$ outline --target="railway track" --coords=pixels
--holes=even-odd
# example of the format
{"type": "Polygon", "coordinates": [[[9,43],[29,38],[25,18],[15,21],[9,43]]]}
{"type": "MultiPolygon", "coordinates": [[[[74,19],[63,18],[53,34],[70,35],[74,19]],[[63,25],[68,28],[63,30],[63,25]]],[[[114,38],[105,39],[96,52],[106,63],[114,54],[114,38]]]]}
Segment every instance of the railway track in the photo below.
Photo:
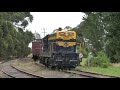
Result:
{"type": "MultiPolygon", "coordinates": [[[[42,78],[44,77],[37,76],[26,72],[18,69],[15,67],[10,63],[6,65],[2,70],[2,72],[8,76],[8,77],[15,78],[42,78]]],[[[9,62],[3,62],[6,63],[8,63],[9,62]]]]}
{"type": "Polygon", "coordinates": [[[76,70],[73,70],[69,71],[63,71],[63,72],[72,74],[77,75],[83,76],[84,79],[84,77],[87,78],[120,78],[120,77],[114,76],[106,75],[95,73],[82,71],[76,70]]]}
{"type": "MultiPolygon", "coordinates": [[[[22,70],[18,68],[13,65],[12,66],[12,62],[15,62],[13,61],[9,61],[7,62],[8,61],[2,63],[5,64],[3,70],[2,68],[2,72],[11,78],[47,78],[47,77],[36,75],[33,73],[27,72],[22,70]]],[[[63,72],[69,74],[70,77],[71,75],[71,79],[73,76],[73,79],[75,75],[75,78],[120,78],[120,77],[106,75],[94,73],[82,71],[76,70],[66,70],[62,71],[58,71],[61,72],[60,75],[64,75],[62,74],[63,72]]],[[[43,67],[45,66],[37,63],[34,63],[43,67]]],[[[54,76],[57,78],[57,75],[54,76]]],[[[48,78],[50,77],[49,75],[48,78]]]]}

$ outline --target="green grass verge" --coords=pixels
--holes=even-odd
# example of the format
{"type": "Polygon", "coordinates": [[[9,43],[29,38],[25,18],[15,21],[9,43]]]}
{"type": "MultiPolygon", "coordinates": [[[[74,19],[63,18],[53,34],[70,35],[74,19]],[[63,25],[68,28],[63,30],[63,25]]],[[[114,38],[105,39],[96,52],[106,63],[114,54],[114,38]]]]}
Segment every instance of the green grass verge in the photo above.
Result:
{"type": "Polygon", "coordinates": [[[120,76],[120,67],[115,67],[111,66],[107,68],[95,67],[90,67],[84,66],[87,59],[88,58],[84,58],[82,62],[81,63],[82,66],[79,66],[75,68],[78,70],[84,71],[97,73],[102,74],[116,76],[120,76]]]}

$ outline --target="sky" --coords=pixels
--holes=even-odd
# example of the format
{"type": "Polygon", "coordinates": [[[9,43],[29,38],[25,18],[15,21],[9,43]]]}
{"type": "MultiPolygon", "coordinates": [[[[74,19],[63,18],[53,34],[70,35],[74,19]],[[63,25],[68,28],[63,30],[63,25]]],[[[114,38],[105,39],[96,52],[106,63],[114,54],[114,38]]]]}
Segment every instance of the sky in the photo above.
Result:
{"type": "Polygon", "coordinates": [[[33,32],[34,34],[35,32],[35,31],[39,33],[43,39],[44,35],[44,34],[43,32],[44,32],[43,28],[45,28],[45,32],[47,32],[45,35],[48,34],[52,33],[53,31],[54,30],[60,28],[58,27],[65,28],[63,27],[68,26],[72,27],[72,28],[77,26],[82,20],[83,15],[84,17],[84,13],[78,12],[30,12],[32,16],[33,14],[33,19],[32,23],[29,24],[27,28],[29,30],[33,32]]]}

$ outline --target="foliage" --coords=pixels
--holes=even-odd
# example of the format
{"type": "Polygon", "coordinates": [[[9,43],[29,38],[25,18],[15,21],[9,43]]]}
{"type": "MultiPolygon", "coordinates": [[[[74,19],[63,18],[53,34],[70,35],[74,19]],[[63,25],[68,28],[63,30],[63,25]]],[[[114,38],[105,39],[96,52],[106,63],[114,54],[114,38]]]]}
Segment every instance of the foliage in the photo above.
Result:
{"type": "MultiPolygon", "coordinates": [[[[90,61],[90,66],[94,67],[98,67],[107,68],[109,65],[110,67],[110,61],[106,54],[102,51],[100,51],[99,53],[98,51],[97,57],[92,58],[90,61]]],[[[85,62],[88,62],[89,58],[88,60],[85,62]]]]}
{"type": "Polygon", "coordinates": [[[105,16],[104,22],[108,23],[107,24],[106,30],[108,33],[106,35],[106,46],[105,47],[107,48],[105,48],[107,55],[111,58],[111,62],[120,62],[120,50],[119,52],[120,48],[120,39],[119,41],[120,37],[120,12],[115,12],[111,13],[106,13],[105,16]]]}
{"type": "Polygon", "coordinates": [[[26,27],[29,23],[30,22],[32,22],[33,18],[31,14],[29,13],[31,12],[0,12],[0,58],[5,59],[9,59],[13,57],[24,57],[30,54],[31,50],[28,46],[31,41],[33,40],[33,36],[32,32],[27,30],[28,31],[24,31],[26,27]],[[24,18],[28,17],[27,18],[27,19],[24,18]]]}
{"type": "Polygon", "coordinates": [[[120,39],[119,41],[120,35],[120,12],[83,12],[86,14],[83,18],[83,20],[79,25],[72,29],[73,30],[77,32],[77,42],[83,42],[84,40],[85,44],[85,48],[88,48],[89,51],[94,50],[95,50],[96,53],[102,50],[104,50],[104,51],[110,59],[111,62],[120,62],[120,46],[119,48],[120,44],[120,39]],[[79,36],[81,37],[78,37],[79,36]]]}
{"type": "Polygon", "coordinates": [[[88,49],[86,48],[84,48],[83,53],[84,58],[87,58],[88,54],[88,49]]]}

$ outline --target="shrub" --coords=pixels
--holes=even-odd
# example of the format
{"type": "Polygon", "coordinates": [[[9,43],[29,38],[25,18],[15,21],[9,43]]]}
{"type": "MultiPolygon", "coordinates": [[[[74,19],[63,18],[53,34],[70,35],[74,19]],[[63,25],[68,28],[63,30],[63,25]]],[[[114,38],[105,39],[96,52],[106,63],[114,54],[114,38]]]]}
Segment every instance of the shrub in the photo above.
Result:
{"type": "MultiPolygon", "coordinates": [[[[90,61],[90,66],[97,67],[108,68],[106,67],[110,66],[110,61],[106,54],[102,51],[100,51],[99,53],[98,51],[97,57],[92,58],[90,61]]],[[[87,65],[88,60],[87,59],[86,64],[87,66],[88,64],[87,65]]]]}
{"type": "Polygon", "coordinates": [[[83,52],[84,58],[87,58],[88,54],[88,53],[87,49],[84,49],[83,52]]]}

